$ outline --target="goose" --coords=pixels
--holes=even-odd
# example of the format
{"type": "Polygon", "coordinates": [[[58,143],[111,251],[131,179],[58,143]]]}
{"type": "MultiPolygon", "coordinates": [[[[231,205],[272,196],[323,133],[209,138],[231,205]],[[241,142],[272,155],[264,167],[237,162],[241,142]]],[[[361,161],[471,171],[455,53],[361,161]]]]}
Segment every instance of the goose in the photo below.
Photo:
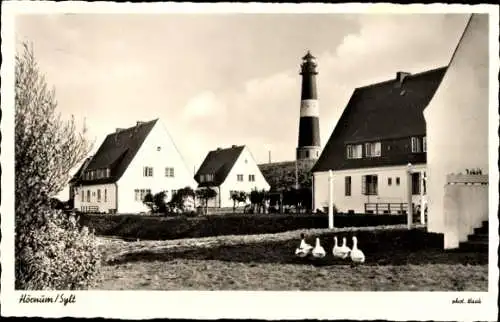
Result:
{"type": "Polygon", "coordinates": [[[353,242],[353,247],[350,253],[351,260],[356,263],[363,263],[365,260],[365,256],[363,252],[357,247],[357,239],[354,235],[352,238],[353,242]]]}
{"type": "Polygon", "coordinates": [[[313,257],[318,258],[322,258],[326,256],[326,254],[325,250],[320,244],[320,239],[318,238],[316,238],[316,244],[312,252],[313,257]]]}
{"type": "Polygon", "coordinates": [[[339,257],[340,259],[343,255],[343,251],[342,253],[341,247],[338,246],[338,240],[336,236],[334,236],[334,246],[332,252],[334,257],[339,257]]]}
{"type": "Polygon", "coordinates": [[[346,259],[351,251],[351,249],[347,246],[346,237],[343,237],[342,241],[343,241],[342,245],[343,246],[339,247],[339,258],[346,259]]]}
{"type": "Polygon", "coordinates": [[[303,234],[301,234],[301,242],[299,246],[295,251],[295,255],[299,257],[306,257],[310,252],[313,247],[306,242],[305,239],[305,235],[303,234]]]}

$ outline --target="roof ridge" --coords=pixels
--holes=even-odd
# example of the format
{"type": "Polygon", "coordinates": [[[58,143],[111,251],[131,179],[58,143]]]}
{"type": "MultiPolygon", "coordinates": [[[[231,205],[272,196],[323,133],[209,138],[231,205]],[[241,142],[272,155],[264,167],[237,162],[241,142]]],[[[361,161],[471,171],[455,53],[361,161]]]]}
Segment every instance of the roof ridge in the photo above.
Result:
{"type": "MultiPolygon", "coordinates": [[[[442,70],[448,68],[449,64],[448,65],[437,67],[419,72],[415,73],[411,73],[405,78],[410,79],[422,76],[442,70]]],[[[387,84],[395,81],[394,77],[393,79],[389,79],[387,80],[374,83],[362,86],[356,87],[355,90],[362,89],[364,89],[387,84]]]]}

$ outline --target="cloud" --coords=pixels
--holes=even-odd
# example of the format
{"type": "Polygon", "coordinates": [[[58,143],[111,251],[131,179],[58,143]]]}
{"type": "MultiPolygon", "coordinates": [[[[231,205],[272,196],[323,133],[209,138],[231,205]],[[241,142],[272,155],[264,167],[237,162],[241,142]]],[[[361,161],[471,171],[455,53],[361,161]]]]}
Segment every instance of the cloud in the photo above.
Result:
{"type": "Polygon", "coordinates": [[[183,117],[188,120],[193,118],[208,117],[215,115],[223,115],[226,111],[226,107],[223,101],[219,100],[214,92],[210,91],[203,91],[190,99],[185,106],[183,110],[183,117]]]}

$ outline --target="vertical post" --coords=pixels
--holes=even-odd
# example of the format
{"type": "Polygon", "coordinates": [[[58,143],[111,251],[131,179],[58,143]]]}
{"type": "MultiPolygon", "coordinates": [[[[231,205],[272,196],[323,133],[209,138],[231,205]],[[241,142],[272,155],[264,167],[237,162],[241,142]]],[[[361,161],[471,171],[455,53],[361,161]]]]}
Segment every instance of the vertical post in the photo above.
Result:
{"type": "Polygon", "coordinates": [[[328,181],[329,189],[328,187],[329,195],[328,211],[329,221],[329,228],[332,229],[334,228],[333,217],[333,175],[332,170],[329,170],[329,176],[328,181]]]}
{"type": "Polygon", "coordinates": [[[271,163],[271,150],[269,150],[269,156],[268,154],[269,159],[269,163],[271,163]]]}
{"type": "Polygon", "coordinates": [[[420,216],[421,224],[425,224],[424,202],[424,182],[425,178],[424,171],[421,171],[420,174],[420,216]]]}
{"type": "Polygon", "coordinates": [[[412,170],[411,168],[412,166],[410,162],[407,167],[407,229],[411,229],[413,218],[412,195],[412,170]]]}
{"type": "Polygon", "coordinates": [[[311,195],[312,200],[311,205],[311,211],[313,214],[315,210],[314,197],[314,174],[311,174],[311,189],[312,197],[311,195]]]}

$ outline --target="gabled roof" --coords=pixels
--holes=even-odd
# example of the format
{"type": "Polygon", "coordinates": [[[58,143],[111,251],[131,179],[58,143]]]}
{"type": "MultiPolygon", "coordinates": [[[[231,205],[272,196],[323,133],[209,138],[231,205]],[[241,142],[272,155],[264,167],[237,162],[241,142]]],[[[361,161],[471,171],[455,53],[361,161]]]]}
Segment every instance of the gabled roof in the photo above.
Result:
{"type": "MultiPolygon", "coordinates": [[[[413,136],[423,136],[426,132],[425,120],[423,115],[423,111],[434,95],[443,77],[447,67],[442,67],[415,74],[397,73],[397,78],[355,89],[326,145],[312,170],[314,172],[343,169],[349,166],[346,164],[344,144],[355,143],[403,138],[413,136]]],[[[387,160],[386,165],[390,165],[391,161],[387,160]]]]}
{"type": "Polygon", "coordinates": [[[110,168],[110,177],[91,180],[87,180],[83,177],[82,169],[85,165],[85,162],[70,182],[74,185],[87,185],[108,183],[112,183],[118,181],[126,170],[154,126],[157,123],[158,119],[152,121],[139,123],[135,126],[125,129],[118,130],[112,133],[108,134],[104,141],[99,148],[86,167],[84,171],[110,168]]]}
{"type": "Polygon", "coordinates": [[[235,146],[235,145],[230,148],[222,149],[220,148],[209,152],[194,177],[201,187],[206,186],[220,186],[225,180],[245,147],[246,146],[235,146]],[[200,175],[208,175],[210,174],[214,175],[214,180],[211,182],[200,182],[200,175]]]}

